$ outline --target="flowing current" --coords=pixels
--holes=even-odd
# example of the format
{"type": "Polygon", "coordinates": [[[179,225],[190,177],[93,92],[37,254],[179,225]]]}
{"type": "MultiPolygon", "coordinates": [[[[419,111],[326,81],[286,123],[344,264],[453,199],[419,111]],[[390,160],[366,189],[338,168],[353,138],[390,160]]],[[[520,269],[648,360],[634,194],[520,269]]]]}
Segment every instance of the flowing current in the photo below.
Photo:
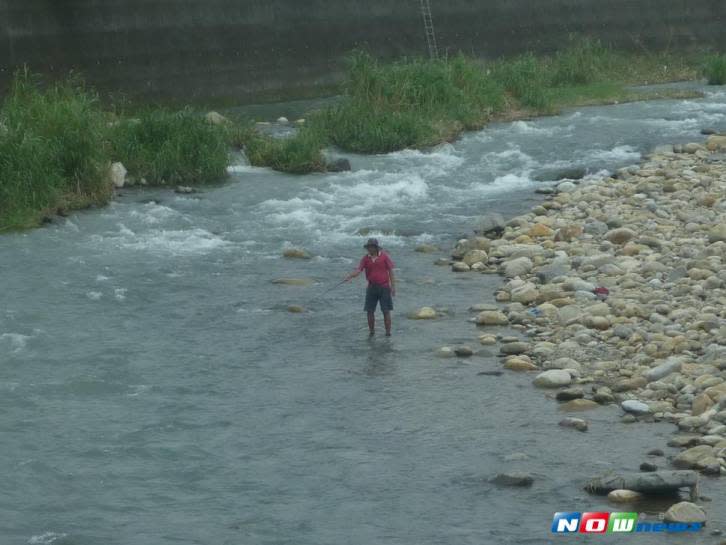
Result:
{"type": "MultiPolygon", "coordinates": [[[[520,214],[540,200],[533,190],[548,183],[533,181],[543,172],[582,167],[592,174],[632,164],[657,144],[701,141],[700,129],[726,130],[726,91],[710,87],[704,99],[657,101],[566,111],[560,116],[490,126],[432,150],[349,157],[353,172],[299,177],[238,165],[225,184],[185,196],[165,190],[127,190],[107,208],[79,213],[45,228],[0,237],[0,267],[4,287],[0,307],[0,544],[107,545],[211,544],[372,545],[559,543],[549,531],[554,511],[625,511],[583,491],[584,481],[609,469],[636,471],[650,448],[663,448],[674,429],[670,424],[621,424],[617,406],[589,412],[590,432],[560,428],[556,403],[531,386],[531,376],[478,374],[501,368],[495,351],[478,346],[476,328],[467,321],[471,304],[491,302],[499,278],[473,274],[455,275],[433,264],[486,213],[520,214]],[[363,281],[331,289],[359,261],[366,236],[378,236],[397,264],[399,282],[392,339],[380,335],[368,340],[363,308],[363,281]],[[535,484],[529,489],[498,489],[488,481],[498,471],[532,472],[535,484]],[[468,342],[479,353],[467,360],[437,359],[436,347],[468,342]],[[405,314],[422,306],[445,308],[447,316],[435,321],[410,321],[405,314]],[[314,256],[310,261],[281,258],[288,247],[304,247],[314,256]],[[440,254],[419,254],[413,249],[424,242],[441,246],[440,254]],[[306,285],[272,284],[278,278],[309,279],[306,285]],[[292,303],[307,308],[304,314],[286,312],[292,303]]],[[[726,519],[725,496],[716,479],[702,483],[710,525],[693,537],[670,536],[669,543],[712,543],[710,532],[726,519]]],[[[579,536],[578,543],[621,542],[606,536],[579,536]]],[[[648,544],[663,543],[663,535],[627,537],[648,544]]],[[[668,506],[650,505],[651,515],[668,506]]]]}

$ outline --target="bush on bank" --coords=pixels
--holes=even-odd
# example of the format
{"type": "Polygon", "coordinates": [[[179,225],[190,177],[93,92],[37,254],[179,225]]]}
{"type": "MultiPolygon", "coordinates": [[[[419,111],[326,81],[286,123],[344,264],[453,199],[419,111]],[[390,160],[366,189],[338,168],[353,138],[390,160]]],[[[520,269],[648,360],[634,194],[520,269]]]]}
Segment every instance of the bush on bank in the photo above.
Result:
{"type": "Polygon", "coordinates": [[[221,180],[225,175],[229,160],[228,138],[224,128],[211,124],[197,113],[189,109],[176,112],[160,109],[143,111],[136,117],[122,120],[112,125],[110,132],[111,156],[113,160],[122,162],[134,180],[145,179],[147,183],[154,185],[171,185],[215,182],[221,180]]]}
{"type": "Polygon", "coordinates": [[[134,118],[119,120],[103,110],[98,97],[79,80],[72,77],[59,83],[44,87],[26,70],[17,73],[10,90],[0,106],[0,231],[31,227],[39,224],[46,217],[69,210],[107,203],[113,193],[108,168],[113,161],[121,161],[136,180],[143,178],[150,184],[210,183],[224,178],[228,163],[228,134],[224,128],[210,124],[200,115],[190,110],[175,112],[163,110],[146,111],[134,118]]]}
{"type": "Polygon", "coordinates": [[[42,90],[27,72],[19,72],[16,77],[9,93],[0,108],[0,229],[22,228],[38,224],[46,213],[104,203],[111,197],[111,189],[106,179],[107,155],[104,144],[106,122],[96,95],[85,88],[81,82],[71,79],[42,90]]]}
{"type": "Polygon", "coordinates": [[[726,54],[719,55],[711,55],[706,60],[704,68],[704,73],[708,81],[709,85],[722,85],[726,84],[726,54]]]}

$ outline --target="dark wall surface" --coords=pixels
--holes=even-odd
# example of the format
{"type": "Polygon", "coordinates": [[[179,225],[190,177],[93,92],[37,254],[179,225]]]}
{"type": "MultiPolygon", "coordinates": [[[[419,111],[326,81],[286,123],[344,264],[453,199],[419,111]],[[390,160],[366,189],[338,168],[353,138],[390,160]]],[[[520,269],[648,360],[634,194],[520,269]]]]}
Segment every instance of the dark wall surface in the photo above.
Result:
{"type": "MultiPolygon", "coordinates": [[[[343,56],[353,48],[364,47],[381,56],[422,55],[427,52],[418,0],[0,0],[0,89],[17,67],[27,64],[32,70],[60,76],[75,68],[100,90],[126,94],[132,97],[167,98],[191,101],[222,99],[243,102],[263,97],[292,96],[307,89],[333,83],[340,77],[343,56]]],[[[549,52],[565,42],[569,33],[590,34],[619,47],[650,50],[688,46],[722,47],[726,42],[726,0],[430,0],[440,49],[489,57],[529,50],[549,52]]]]}

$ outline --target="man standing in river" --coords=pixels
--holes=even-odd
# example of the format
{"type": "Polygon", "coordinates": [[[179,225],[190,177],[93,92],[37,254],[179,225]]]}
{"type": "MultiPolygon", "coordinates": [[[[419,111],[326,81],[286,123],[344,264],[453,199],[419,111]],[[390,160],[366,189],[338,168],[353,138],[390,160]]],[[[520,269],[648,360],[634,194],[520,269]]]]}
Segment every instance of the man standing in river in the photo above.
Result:
{"type": "Polygon", "coordinates": [[[364,310],[367,312],[367,316],[370,336],[375,334],[375,310],[379,302],[383,313],[386,336],[391,336],[391,327],[392,323],[391,314],[395,292],[394,264],[388,254],[382,250],[377,239],[371,237],[364,246],[368,253],[361,260],[357,268],[344,278],[344,283],[356,277],[365,270],[368,283],[366,294],[364,310]]]}

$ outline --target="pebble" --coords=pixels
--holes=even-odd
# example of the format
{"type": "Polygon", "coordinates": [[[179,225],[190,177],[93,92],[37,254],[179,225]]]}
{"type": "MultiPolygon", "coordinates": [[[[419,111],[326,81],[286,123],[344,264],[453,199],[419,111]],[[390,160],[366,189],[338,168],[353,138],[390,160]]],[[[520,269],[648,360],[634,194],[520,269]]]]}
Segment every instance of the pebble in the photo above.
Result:
{"type": "Polygon", "coordinates": [[[523,472],[509,472],[507,473],[501,473],[496,475],[491,481],[493,483],[499,486],[512,487],[528,487],[532,485],[534,481],[534,478],[531,474],[523,472]]]}
{"type": "Polygon", "coordinates": [[[644,496],[640,492],[624,489],[616,489],[608,493],[607,498],[610,501],[614,503],[629,503],[636,502],[642,500],[644,496]]]}
{"type": "Polygon", "coordinates": [[[692,523],[696,522],[701,523],[705,523],[707,519],[704,510],[699,506],[690,502],[683,501],[673,505],[665,512],[663,521],[668,522],[692,523]]]}
{"type": "Polygon", "coordinates": [[[560,421],[558,425],[564,427],[570,427],[582,432],[587,431],[589,427],[587,421],[579,418],[569,417],[560,421]]]}
{"type": "Polygon", "coordinates": [[[572,377],[568,371],[562,370],[548,370],[538,375],[534,380],[534,385],[547,388],[555,388],[568,385],[572,382],[572,377]]]}
{"type": "Polygon", "coordinates": [[[642,415],[650,413],[650,410],[648,405],[640,401],[634,400],[626,400],[621,403],[621,408],[627,412],[636,415],[642,415]]]}

